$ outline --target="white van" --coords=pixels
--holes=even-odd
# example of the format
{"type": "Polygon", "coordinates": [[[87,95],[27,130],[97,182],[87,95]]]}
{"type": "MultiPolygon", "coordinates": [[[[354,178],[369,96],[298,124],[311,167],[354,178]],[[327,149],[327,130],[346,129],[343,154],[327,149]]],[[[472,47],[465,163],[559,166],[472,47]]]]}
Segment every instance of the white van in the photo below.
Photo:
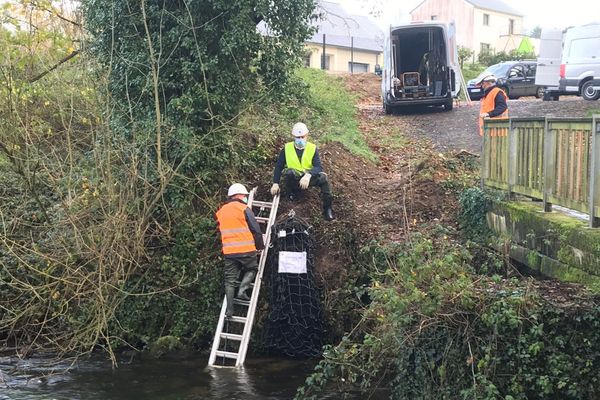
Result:
{"type": "Polygon", "coordinates": [[[458,57],[454,23],[433,22],[414,22],[410,24],[392,27],[386,35],[384,50],[384,68],[382,76],[382,95],[384,111],[389,114],[396,108],[413,105],[443,105],[446,110],[451,110],[453,106],[453,100],[457,95],[460,87],[458,57]]]}
{"type": "Polygon", "coordinates": [[[535,78],[535,84],[544,87],[544,91],[543,100],[558,100],[560,95],[569,94],[577,94],[578,90],[568,93],[569,92],[559,90],[560,72],[564,33],[562,29],[553,28],[551,29],[543,29],[541,33],[540,40],[539,56],[537,60],[537,66],[535,78]]]}
{"type": "Polygon", "coordinates": [[[570,91],[577,91],[585,100],[597,100],[600,96],[600,91],[595,85],[593,81],[594,77],[600,77],[600,24],[596,23],[570,28],[565,32],[560,72],[559,90],[570,91]]]}

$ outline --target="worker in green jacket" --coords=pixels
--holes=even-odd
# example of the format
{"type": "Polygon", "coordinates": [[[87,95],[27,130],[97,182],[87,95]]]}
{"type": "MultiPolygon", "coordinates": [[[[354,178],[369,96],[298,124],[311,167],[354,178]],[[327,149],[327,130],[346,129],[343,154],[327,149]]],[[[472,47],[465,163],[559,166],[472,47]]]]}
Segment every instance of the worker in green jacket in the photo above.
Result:
{"type": "Polygon", "coordinates": [[[293,142],[288,142],[281,151],[275,166],[273,177],[273,184],[271,188],[271,194],[276,196],[280,191],[279,183],[283,175],[284,180],[283,182],[287,196],[292,201],[296,199],[299,190],[305,190],[311,186],[320,186],[323,209],[323,218],[329,221],[334,219],[332,207],[332,197],[331,188],[326,174],[323,172],[318,150],[315,144],[307,141],[309,131],[306,125],[302,122],[298,122],[292,127],[293,142]]]}

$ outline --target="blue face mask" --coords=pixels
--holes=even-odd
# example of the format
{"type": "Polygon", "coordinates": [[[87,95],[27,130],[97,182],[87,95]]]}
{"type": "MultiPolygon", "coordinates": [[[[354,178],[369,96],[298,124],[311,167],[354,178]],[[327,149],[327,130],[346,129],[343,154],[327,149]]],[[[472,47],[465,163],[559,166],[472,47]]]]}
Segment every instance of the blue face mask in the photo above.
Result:
{"type": "Polygon", "coordinates": [[[306,139],[298,138],[296,138],[294,142],[295,142],[295,146],[299,149],[304,149],[304,148],[306,145],[306,139]]]}
{"type": "Polygon", "coordinates": [[[248,203],[248,197],[245,197],[241,200],[246,204],[248,203]]]}

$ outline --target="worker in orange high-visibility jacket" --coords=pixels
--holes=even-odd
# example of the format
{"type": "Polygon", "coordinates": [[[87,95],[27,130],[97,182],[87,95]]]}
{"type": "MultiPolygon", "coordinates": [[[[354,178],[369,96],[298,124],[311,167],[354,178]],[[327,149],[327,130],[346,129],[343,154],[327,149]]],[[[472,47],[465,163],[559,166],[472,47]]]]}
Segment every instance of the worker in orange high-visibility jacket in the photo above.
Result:
{"type": "Polygon", "coordinates": [[[497,78],[493,75],[487,75],[481,79],[480,84],[484,92],[484,96],[480,101],[479,130],[480,136],[483,136],[483,131],[484,119],[489,118],[499,119],[502,118],[508,118],[507,96],[504,91],[496,86],[497,78]]]}
{"type": "Polygon", "coordinates": [[[247,206],[248,198],[248,192],[244,185],[235,182],[228,189],[228,199],[216,213],[216,217],[220,233],[225,263],[224,270],[225,292],[227,300],[226,317],[230,318],[233,314],[233,307],[236,284],[241,273],[244,273],[236,296],[243,300],[250,300],[246,293],[255,277],[257,269],[257,250],[264,250],[264,245],[262,233],[258,223],[251,209],[247,206]]]}
{"type": "Polygon", "coordinates": [[[323,171],[318,150],[315,144],[307,141],[309,131],[306,125],[301,122],[297,122],[292,129],[292,135],[295,141],[287,142],[280,153],[275,166],[273,174],[273,184],[270,191],[273,196],[279,194],[280,190],[279,183],[283,175],[283,182],[287,196],[292,201],[296,200],[299,190],[305,190],[309,187],[316,186],[320,187],[323,210],[323,215],[324,219],[330,221],[335,219],[332,208],[332,203],[333,199],[330,185],[327,175],[323,171]]]}

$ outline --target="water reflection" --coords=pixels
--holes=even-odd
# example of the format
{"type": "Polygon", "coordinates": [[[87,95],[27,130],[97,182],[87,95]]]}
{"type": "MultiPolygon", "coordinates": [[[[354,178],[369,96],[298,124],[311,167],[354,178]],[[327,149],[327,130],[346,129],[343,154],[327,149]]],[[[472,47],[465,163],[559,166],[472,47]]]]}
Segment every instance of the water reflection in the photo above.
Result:
{"type": "MultiPolygon", "coordinates": [[[[114,371],[108,361],[89,359],[72,366],[69,372],[58,372],[70,367],[69,363],[56,364],[46,359],[33,359],[23,360],[13,357],[0,357],[0,400],[160,400],[195,400],[199,399],[248,400],[290,400],[314,367],[315,361],[301,361],[274,358],[248,359],[245,368],[240,369],[218,368],[206,368],[207,359],[203,357],[171,360],[147,360],[130,363],[121,363],[114,371]]],[[[337,399],[342,398],[336,393],[331,392],[322,398],[337,399]]]]}

